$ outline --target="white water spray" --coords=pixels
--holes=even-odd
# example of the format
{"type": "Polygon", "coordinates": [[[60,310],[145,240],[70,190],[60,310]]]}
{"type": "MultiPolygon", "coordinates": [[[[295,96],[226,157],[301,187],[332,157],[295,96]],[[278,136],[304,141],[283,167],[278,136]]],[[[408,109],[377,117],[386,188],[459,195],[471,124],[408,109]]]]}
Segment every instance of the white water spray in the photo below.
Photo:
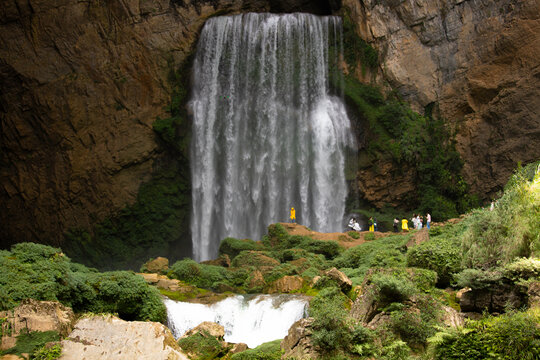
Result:
{"type": "Polygon", "coordinates": [[[253,348],[265,342],[284,338],[292,324],[305,316],[308,301],[304,298],[287,295],[260,295],[252,299],[248,300],[242,296],[237,295],[210,305],[196,304],[165,299],[164,302],[167,308],[168,320],[168,326],[177,339],[187,331],[206,321],[215,322],[225,327],[225,341],[235,343],[242,342],[253,348]]]}
{"type": "Polygon", "coordinates": [[[190,106],[193,112],[192,163],[192,207],[191,226],[194,257],[198,262],[215,257],[221,240],[228,236],[244,238],[260,239],[269,224],[288,220],[289,209],[295,206],[298,222],[315,230],[329,232],[340,231],[347,193],[344,171],[344,147],[353,145],[350,123],[340,96],[332,95],[331,82],[339,89],[333,92],[339,95],[340,77],[337,67],[342,51],[341,38],[341,19],[337,17],[321,17],[305,14],[244,14],[236,16],[218,17],[208,20],[202,31],[194,63],[194,86],[190,106]]]}

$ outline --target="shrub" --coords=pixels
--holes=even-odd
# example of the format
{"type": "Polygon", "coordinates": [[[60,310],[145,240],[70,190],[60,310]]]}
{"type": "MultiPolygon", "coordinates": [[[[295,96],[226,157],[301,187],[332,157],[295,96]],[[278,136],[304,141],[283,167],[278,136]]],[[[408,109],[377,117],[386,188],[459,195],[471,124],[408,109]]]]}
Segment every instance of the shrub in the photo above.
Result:
{"type": "Polygon", "coordinates": [[[461,270],[460,249],[458,239],[434,238],[431,240],[423,243],[410,249],[407,254],[407,266],[427,269],[435,271],[438,276],[438,286],[446,286],[450,284],[453,275],[461,270]]]}
{"type": "Polygon", "coordinates": [[[357,275],[364,274],[371,267],[373,267],[391,263],[393,267],[405,266],[405,255],[399,250],[404,246],[409,239],[405,236],[401,236],[391,236],[381,239],[375,240],[371,242],[364,243],[344,251],[332,261],[333,265],[337,268],[353,268],[358,270],[357,275]]]}
{"type": "Polygon", "coordinates": [[[40,300],[55,300],[73,308],[77,312],[91,311],[96,312],[113,312],[128,320],[141,320],[164,321],[166,316],[166,310],[156,289],[149,287],[143,278],[130,272],[116,272],[100,273],[93,269],[89,269],[79,264],[74,264],[57,249],[43,245],[21,243],[13,247],[13,252],[4,252],[0,259],[0,304],[5,309],[16,306],[19,301],[28,298],[40,300]]]}
{"type": "Polygon", "coordinates": [[[231,360],[279,360],[282,354],[281,345],[281,339],[276,340],[262,344],[253,349],[251,349],[232,355],[231,360]]]}
{"type": "Polygon", "coordinates": [[[220,255],[226,254],[232,259],[238,255],[241,251],[248,250],[260,250],[264,247],[262,245],[248,239],[244,239],[242,240],[230,237],[226,238],[220,243],[219,252],[220,255]]]}
{"type": "Polygon", "coordinates": [[[360,238],[360,234],[358,232],[354,231],[349,231],[348,234],[351,238],[355,239],[359,239],[360,238]]]}
{"type": "Polygon", "coordinates": [[[513,281],[525,280],[534,279],[540,279],[540,260],[532,258],[520,258],[513,262],[504,266],[504,276],[513,281]]]}
{"type": "Polygon", "coordinates": [[[62,348],[60,344],[56,344],[52,346],[49,346],[46,345],[39,349],[35,351],[34,352],[32,356],[32,360],[55,360],[59,358],[61,356],[62,348]]]}
{"type": "Polygon", "coordinates": [[[335,241],[314,240],[314,239],[307,238],[299,244],[299,247],[307,251],[312,253],[324,255],[329,260],[333,259],[343,251],[343,248],[335,241]]]}
{"type": "Polygon", "coordinates": [[[373,233],[367,233],[365,234],[364,235],[364,240],[369,241],[375,240],[375,234],[373,233]]]}
{"type": "Polygon", "coordinates": [[[538,216],[538,208],[540,204],[540,178],[539,163],[530,164],[525,168],[518,168],[505,187],[504,195],[497,201],[493,211],[487,209],[474,211],[469,218],[469,225],[463,236],[462,246],[463,254],[463,266],[467,267],[484,268],[511,262],[517,257],[540,256],[540,216],[538,216]]]}
{"type": "Polygon", "coordinates": [[[525,312],[510,312],[497,317],[489,316],[477,321],[469,321],[464,328],[456,329],[448,329],[441,332],[429,339],[430,345],[430,351],[435,359],[479,359],[500,359],[531,360],[540,358],[540,329],[538,325],[540,321],[540,310],[536,308],[525,312]]]}
{"type": "Polygon", "coordinates": [[[212,265],[200,264],[191,259],[184,259],[173,264],[170,269],[169,274],[173,277],[177,279],[201,288],[209,289],[215,284],[221,282],[226,282],[227,278],[227,270],[223,267],[212,265]]]}
{"type": "Polygon", "coordinates": [[[395,302],[401,303],[409,299],[417,290],[412,282],[398,278],[394,276],[385,274],[374,274],[371,279],[371,283],[375,286],[374,290],[376,295],[375,297],[381,308],[395,302]]]}
{"type": "Polygon", "coordinates": [[[312,344],[325,354],[330,354],[342,349],[348,349],[351,341],[352,335],[348,327],[348,314],[344,306],[349,300],[335,287],[322,289],[311,301],[309,311],[310,316],[315,319],[312,325],[313,331],[311,339],[312,344]]]}
{"type": "Polygon", "coordinates": [[[229,349],[223,345],[223,343],[206,332],[199,332],[188,337],[179,339],[178,344],[186,353],[195,354],[198,360],[209,360],[221,358],[222,356],[226,355],[229,349]]]}
{"type": "Polygon", "coordinates": [[[461,288],[468,287],[472,289],[483,289],[488,288],[502,281],[502,277],[503,275],[501,271],[496,269],[495,270],[487,271],[476,269],[466,269],[461,272],[455,275],[456,285],[461,288]]]}

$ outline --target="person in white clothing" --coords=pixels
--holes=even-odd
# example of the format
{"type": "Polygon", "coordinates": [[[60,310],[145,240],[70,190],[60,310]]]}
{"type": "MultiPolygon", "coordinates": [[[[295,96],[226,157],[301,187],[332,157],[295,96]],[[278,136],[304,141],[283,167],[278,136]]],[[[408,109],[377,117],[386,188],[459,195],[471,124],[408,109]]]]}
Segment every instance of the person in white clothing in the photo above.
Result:
{"type": "Polygon", "coordinates": [[[361,228],[358,222],[356,220],[353,226],[353,229],[356,231],[360,232],[361,230],[361,228]]]}

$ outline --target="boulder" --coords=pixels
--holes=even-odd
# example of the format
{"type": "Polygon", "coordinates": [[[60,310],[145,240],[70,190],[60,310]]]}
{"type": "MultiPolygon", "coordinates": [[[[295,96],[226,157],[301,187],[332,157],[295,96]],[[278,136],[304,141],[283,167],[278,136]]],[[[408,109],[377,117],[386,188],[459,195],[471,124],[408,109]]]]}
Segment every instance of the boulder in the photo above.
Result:
{"type": "Polygon", "coordinates": [[[442,308],[444,312],[443,322],[446,325],[453,328],[462,327],[464,324],[464,318],[463,314],[462,314],[451,307],[447,306],[443,306],[442,308]]]}
{"type": "Polygon", "coordinates": [[[155,286],[161,289],[165,289],[165,290],[177,292],[177,291],[190,292],[193,287],[191,286],[182,284],[179,280],[175,279],[171,279],[164,275],[160,275],[155,273],[138,273],[138,275],[142,276],[148,284],[155,286]]]}
{"type": "Polygon", "coordinates": [[[166,273],[169,268],[169,260],[166,258],[162,257],[158,257],[154,259],[149,261],[143,265],[149,273],[166,273]]]}
{"type": "Polygon", "coordinates": [[[308,318],[306,319],[301,319],[296,322],[289,328],[288,335],[281,341],[281,347],[283,352],[282,359],[288,359],[305,360],[318,359],[319,355],[311,343],[310,338],[312,331],[313,318],[308,318]]]}
{"type": "Polygon", "coordinates": [[[181,338],[185,338],[193,335],[197,333],[207,333],[211,336],[216,338],[222,340],[225,334],[225,331],[223,326],[213,322],[205,321],[200,324],[194,328],[186,332],[181,338]]]}
{"type": "Polygon", "coordinates": [[[17,356],[18,355],[9,354],[7,355],[0,356],[0,360],[25,360],[25,358],[17,356]]]}
{"type": "Polygon", "coordinates": [[[255,270],[251,275],[249,283],[249,288],[251,289],[260,287],[264,287],[266,284],[263,275],[259,270],[255,270]]]}
{"type": "Polygon", "coordinates": [[[324,272],[324,274],[337,282],[343,292],[348,292],[352,287],[352,282],[345,274],[334,267],[334,268],[324,272]]]}
{"type": "Polygon", "coordinates": [[[154,322],[125,321],[113,316],[106,315],[83,318],[77,322],[69,337],[62,341],[62,351],[61,360],[102,359],[127,359],[150,360],[188,360],[187,356],[182,352],[169,329],[162,324],[154,322]]]}
{"type": "Polygon", "coordinates": [[[285,276],[270,284],[268,291],[268,293],[288,293],[300,290],[303,286],[303,279],[298,276],[285,276]]]}
{"type": "Polygon", "coordinates": [[[64,336],[70,333],[72,329],[75,316],[71,308],[67,307],[56,301],[39,301],[31,299],[27,299],[22,301],[20,305],[12,310],[0,312],[0,318],[6,318],[6,322],[2,324],[2,330],[9,326],[10,332],[2,331],[2,336],[0,349],[7,349],[16,345],[16,337],[22,332],[43,331],[55,331],[64,336]]]}
{"type": "Polygon", "coordinates": [[[369,324],[378,312],[377,309],[377,304],[374,296],[372,292],[367,289],[361,292],[363,293],[357,297],[352,306],[350,313],[351,317],[365,325],[369,324]]]}
{"type": "Polygon", "coordinates": [[[540,282],[538,281],[529,284],[528,291],[528,304],[529,308],[538,307],[540,307],[540,282]]]}
{"type": "Polygon", "coordinates": [[[241,352],[246,351],[248,348],[247,344],[243,343],[235,343],[237,344],[233,344],[231,349],[229,352],[229,353],[234,354],[241,352]]]}
{"type": "Polygon", "coordinates": [[[230,267],[231,265],[231,260],[228,254],[222,254],[218,259],[212,260],[202,261],[201,264],[212,265],[226,267],[230,267]]]}
{"type": "Polygon", "coordinates": [[[527,294],[523,291],[522,287],[506,284],[495,284],[490,287],[485,289],[473,289],[462,293],[460,299],[460,307],[463,312],[482,312],[486,310],[492,313],[503,313],[507,307],[509,305],[516,309],[525,306],[527,303],[527,294]]]}

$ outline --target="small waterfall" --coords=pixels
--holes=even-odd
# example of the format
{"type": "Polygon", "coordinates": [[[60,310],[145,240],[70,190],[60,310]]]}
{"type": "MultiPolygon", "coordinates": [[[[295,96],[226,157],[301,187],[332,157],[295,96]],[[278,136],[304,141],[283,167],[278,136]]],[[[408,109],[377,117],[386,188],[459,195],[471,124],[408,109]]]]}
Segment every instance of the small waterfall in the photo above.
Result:
{"type": "Polygon", "coordinates": [[[177,339],[187,331],[206,321],[215,322],[225,327],[225,341],[235,343],[242,342],[253,348],[265,342],[284,338],[292,324],[305,316],[308,303],[306,299],[298,296],[286,295],[260,295],[248,301],[244,296],[236,295],[210,305],[181,302],[168,299],[163,300],[167,308],[168,320],[168,326],[177,339]]]}
{"type": "Polygon", "coordinates": [[[260,239],[270,223],[287,221],[290,207],[296,208],[297,221],[318,231],[333,232],[341,229],[347,191],[344,170],[344,147],[353,145],[350,123],[338,90],[333,92],[331,83],[338,87],[342,79],[337,67],[342,52],[341,21],[340,17],[321,17],[305,14],[251,14],[211,18],[206,23],[201,34],[194,63],[194,85],[190,105],[193,114],[192,161],[192,207],[191,226],[194,256],[197,261],[207,260],[216,256],[220,241],[227,236],[260,239]]]}

